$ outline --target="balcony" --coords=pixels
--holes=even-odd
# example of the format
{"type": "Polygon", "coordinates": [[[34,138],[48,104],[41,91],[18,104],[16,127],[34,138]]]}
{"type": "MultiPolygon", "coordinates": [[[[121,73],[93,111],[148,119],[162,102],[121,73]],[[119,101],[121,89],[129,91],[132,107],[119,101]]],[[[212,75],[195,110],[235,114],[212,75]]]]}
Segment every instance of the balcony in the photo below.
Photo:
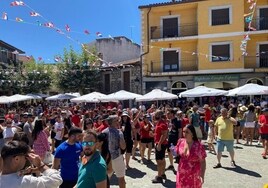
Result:
{"type": "Polygon", "coordinates": [[[179,64],[178,61],[176,64],[171,62],[165,64],[165,66],[163,62],[156,61],[152,61],[151,64],[151,68],[145,67],[145,70],[147,70],[147,75],[172,75],[170,74],[175,75],[186,74],[190,71],[197,71],[198,69],[197,63],[197,59],[193,59],[189,60],[180,60],[179,64]]]}
{"type": "Polygon", "coordinates": [[[182,24],[178,27],[174,27],[174,26],[167,27],[153,26],[150,29],[151,39],[157,39],[168,38],[181,37],[194,36],[198,35],[198,25],[197,23],[194,23],[190,24],[182,24]]]}
{"type": "Polygon", "coordinates": [[[252,56],[248,56],[244,57],[244,62],[245,68],[268,68],[268,55],[264,56],[259,56],[261,57],[252,56]]]}
{"type": "Polygon", "coordinates": [[[251,25],[252,28],[254,28],[254,29],[250,29],[248,27],[248,23],[245,22],[245,25],[244,30],[246,31],[250,31],[248,30],[253,31],[255,29],[256,29],[256,31],[267,30],[268,30],[268,17],[257,17],[257,18],[252,20],[251,25]]]}

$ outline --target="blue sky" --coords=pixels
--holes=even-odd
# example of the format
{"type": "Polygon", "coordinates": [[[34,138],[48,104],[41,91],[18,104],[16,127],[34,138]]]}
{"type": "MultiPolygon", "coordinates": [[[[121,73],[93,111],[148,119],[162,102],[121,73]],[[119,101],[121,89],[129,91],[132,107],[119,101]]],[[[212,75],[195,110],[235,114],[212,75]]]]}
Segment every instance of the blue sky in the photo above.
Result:
{"type": "Polygon", "coordinates": [[[80,49],[79,42],[84,43],[90,42],[98,38],[96,32],[102,33],[103,37],[114,36],[125,36],[132,39],[136,43],[141,44],[141,34],[140,11],[137,6],[161,2],[166,2],[162,0],[100,0],[46,0],[42,1],[38,0],[27,0],[23,1],[27,6],[10,6],[11,0],[0,0],[0,8],[1,18],[4,11],[8,16],[8,21],[0,19],[0,39],[26,52],[26,55],[33,55],[36,60],[40,57],[47,63],[54,63],[54,57],[63,53],[64,46],[68,48],[71,44],[76,50],[80,49]],[[72,31],[68,33],[71,39],[69,39],[64,35],[57,33],[55,30],[41,26],[38,26],[38,21],[41,23],[52,22],[56,27],[61,29],[66,33],[65,26],[67,23],[72,31]],[[31,17],[29,13],[33,11],[39,13],[43,17],[31,17]],[[16,19],[16,17],[22,18],[24,22],[11,21],[16,19]],[[91,33],[87,36],[83,30],[87,30],[91,33]]]}

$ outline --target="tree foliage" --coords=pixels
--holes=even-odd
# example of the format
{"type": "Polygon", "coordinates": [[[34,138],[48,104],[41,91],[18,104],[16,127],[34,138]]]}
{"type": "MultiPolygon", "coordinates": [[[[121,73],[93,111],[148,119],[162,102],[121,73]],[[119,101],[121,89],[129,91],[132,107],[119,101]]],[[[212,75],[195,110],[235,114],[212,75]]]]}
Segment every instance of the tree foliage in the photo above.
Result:
{"type": "Polygon", "coordinates": [[[58,70],[56,74],[56,78],[58,87],[65,92],[80,92],[81,94],[90,93],[88,92],[99,90],[100,76],[98,67],[96,66],[98,63],[97,56],[91,54],[96,54],[95,50],[92,49],[82,48],[82,52],[80,53],[75,52],[71,46],[69,50],[65,49],[64,48],[64,52],[62,62],[58,64],[58,70]]]}

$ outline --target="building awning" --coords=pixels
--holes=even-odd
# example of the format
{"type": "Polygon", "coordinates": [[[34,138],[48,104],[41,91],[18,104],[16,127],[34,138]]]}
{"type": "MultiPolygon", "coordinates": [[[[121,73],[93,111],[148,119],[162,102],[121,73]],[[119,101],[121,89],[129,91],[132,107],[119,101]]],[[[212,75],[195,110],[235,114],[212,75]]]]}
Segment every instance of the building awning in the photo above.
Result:
{"type": "Polygon", "coordinates": [[[195,82],[195,87],[200,86],[202,85],[210,88],[221,89],[227,89],[234,88],[238,87],[238,81],[227,81],[225,82],[195,82]]]}

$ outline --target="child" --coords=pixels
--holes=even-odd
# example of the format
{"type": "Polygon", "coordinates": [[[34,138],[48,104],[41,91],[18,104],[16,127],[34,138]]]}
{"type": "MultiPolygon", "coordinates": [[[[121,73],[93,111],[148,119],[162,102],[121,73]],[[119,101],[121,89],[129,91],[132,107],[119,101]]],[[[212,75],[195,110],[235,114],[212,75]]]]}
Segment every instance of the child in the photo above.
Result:
{"type": "Polygon", "coordinates": [[[215,135],[214,132],[214,122],[213,120],[209,120],[208,125],[209,125],[208,134],[207,141],[208,145],[209,153],[212,153],[213,150],[214,154],[216,154],[216,152],[213,144],[215,135]]]}

